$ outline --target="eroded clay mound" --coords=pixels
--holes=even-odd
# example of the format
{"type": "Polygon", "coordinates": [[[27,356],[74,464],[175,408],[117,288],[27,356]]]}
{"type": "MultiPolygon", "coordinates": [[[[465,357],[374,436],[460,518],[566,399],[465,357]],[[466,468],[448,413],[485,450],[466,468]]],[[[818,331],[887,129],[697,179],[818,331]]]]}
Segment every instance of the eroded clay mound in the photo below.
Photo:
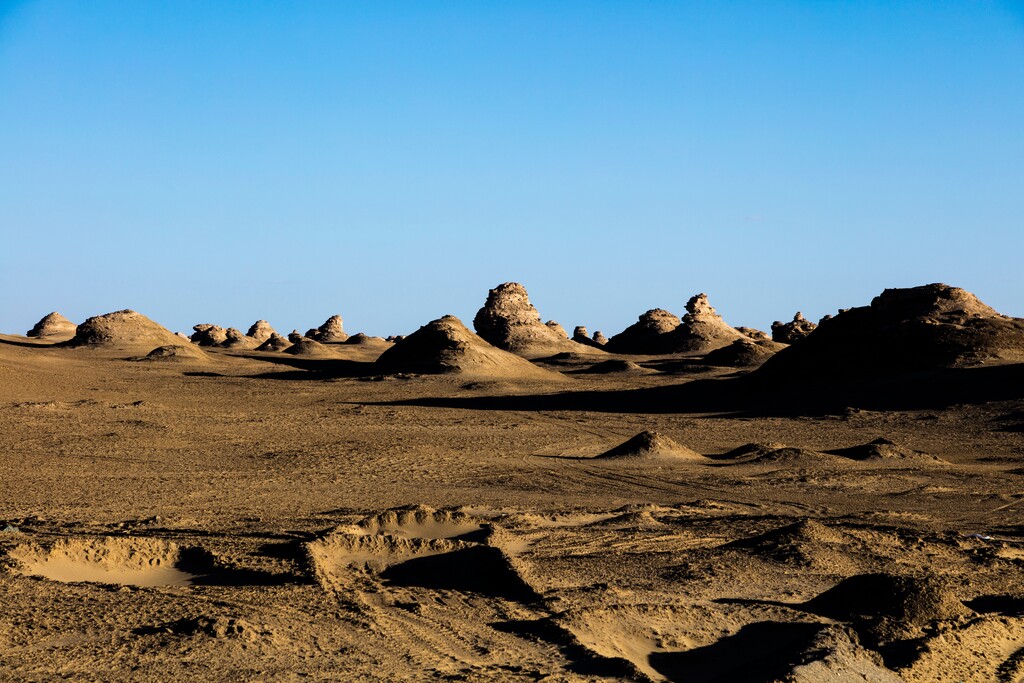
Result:
{"type": "Polygon", "coordinates": [[[776,321],[771,326],[773,341],[786,344],[792,344],[801,340],[810,334],[813,330],[817,328],[816,324],[806,319],[799,310],[797,311],[792,321],[787,323],[776,321]]]}
{"type": "Polygon", "coordinates": [[[485,378],[557,379],[563,378],[560,374],[538,367],[521,357],[493,346],[466,328],[459,319],[453,316],[446,316],[429,323],[397,343],[378,358],[376,364],[385,373],[439,374],[455,374],[485,378]]]}
{"type": "Polygon", "coordinates": [[[175,345],[168,345],[157,347],[138,360],[151,361],[163,361],[184,362],[205,361],[209,360],[209,356],[201,349],[191,344],[179,344],[175,345]]]}
{"type": "Polygon", "coordinates": [[[758,367],[783,347],[772,342],[758,342],[748,339],[737,339],[727,346],[721,347],[710,352],[704,357],[704,363],[715,366],[726,367],[758,367]]]}
{"type": "Polygon", "coordinates": [[[363,333],[358,333],[349,337],[345,342],[346,345],[373,347],[385,348],[390,346],[391,342],[381,337],[368,335],[363,333]]]}
{"type": "Polygon", "coordinates": [[[201,346],[218,346],[227,340],[227,331],[225,328],[211,324],[198,324],[193,327],[194,332],[190,338],[192,342],[201,346]]]}
{"type": "Polygon", "coordinates": [[[616,353],[643,354],[656,354],[669,353],[674,350],[670,334],[682,323],[678,317],[663,309],[650,309],[640,316],[637,322],[611,338],[607,342],[607,350],[616,353]]]}
{"type": "Polygon", "coordinates": [[[619,359],[610,359],[595,364],[580,371],[587,374],[631,374],[635,375],[644,374],[657,374],[657,371],[642,366],[632,361],[619,359]]]}
{"type": "Polygon", "coordinates": [[[276,352],[282,351],[290,347],[293,344],[288,339],[275,332],[256,348],[257,351],[276,352]]]}
{"type": "Polygon", "coordinates": [[[263,343],[276,333],[274,329],[266,320],[260,319],[251,325],[246,334],[246,336],[250,337],[259,343],[263,343]]]}
{"type": "Polygon", "coordinates": [[[225,332],[225,340],[219,345],[225,348],[246,349],[252,349],[258,346],[258,342],[252,338],[242,334],[241,331],[235,328],[228,328],[225,332]]]}
{"type": "Polygon", "coordinates": [[[297,356],[318,357],[332,357],[336,356],[333,350],[325,345],[311,339],[303,337],[283,350],[283,353],[297,356]]]}
{"type": "Polygon", "coordinates": [[[124,310],[89,318],[79,325],[75,335],[66,345],[78,347],[110,347],[145,350],[147,352],[157,346],[180,345],[180,339],[173,333],[141,314],[131,310],[124,310]]]}
{"type": "Polygon", "coordinates": [[[704,456],[678,443],[669,437],[654,431],[644,431],[616,447],[595,457],[605,459],[632,458],[642,459],[654,458],[677,459],[695,461],[706,461],[704,456]]]}
{"type": "Polygon", "coordinates": [[[885,438],[879,438],[870,442],[846,448],[831,450],[827,452],[855,460],[866,461],[900,461],[923,462],[944,462],[939,458],[922,451],[915,450],[885,438]]]}
{"type": "Polygon", "coordinates": [[[27,332],[27,337],[66,337],[73,336],[77,330],[77,325],[59,313],[57,312],[51,312],[38,321],[32,329],[27,332]]]}
{"type": "Polygon", "coordinates": [[[549,355],[575,347],[561,328],[555,329],[543,323],[537,310],[530,301],[526,289],[521,284],[509,282],[490,290],[484,306],[477,312],[473,322],[477,334],[495,347],[529,357],[549,355]]]}
{"type": "Polygon", "coordinates": [[[967,291],[942,284],[932,284],[908,289],[887,289],[867,306],[849,309],[821,323],[811,335],[767,361],[752,377],[771,382],[802,380],[862,378],[901,372],[968,366],[991,363],[1024,362],[1024,320],[1002,316],[967,291]]]}
{"type": "Polygon", "coordinates": [[[728,325],[710,304],[706,294],[701,293],[692,297],[686,304],[687,313],[683,317],[681,323],[671,335],[670,343],[673,350],[679,352],[709,351],[726,345],[735,340],[747,338],[738,330],[728,325]]]}
{"type": "Polygon", "coordinates": [[[345,342],[349,337],[344,331],[342,317],[339,315],[333,315],[318,328],[308,331],[306,336],[318,342],[325,343],[334,343],[345,342]]]}

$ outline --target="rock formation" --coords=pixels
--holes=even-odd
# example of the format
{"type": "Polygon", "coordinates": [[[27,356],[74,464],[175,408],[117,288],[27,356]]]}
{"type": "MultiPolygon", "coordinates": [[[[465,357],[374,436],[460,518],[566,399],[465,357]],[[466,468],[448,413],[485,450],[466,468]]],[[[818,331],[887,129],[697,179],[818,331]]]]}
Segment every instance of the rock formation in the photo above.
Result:
{"type": "Polygon", "coordinates": [[[601,330],[596,330],[593,336],[593,341],[599,346],[604,346],[608,344],[609,340],[603,333],[601,330]]]}
{"type": "Polygon", "coordinates": [[[848,309],[821,323],[814,333],[776,355],[750,376],[767,382],[803,380],[861,379],[866,377],[985,364],[1024,362],[1024,320],[1001,315],[965,290],[942,284],[932,284],[913,288],[885,290],[867,306],[848,309]]]}
{"type": "Polygon", "coordinates": [[[155,347],[181,345],[180,339],[173,333],[141,314],[131,310],[123,310],[89,318],[77,327],[76,335],[64,344],[76,347],[109,347],[150,351],[155,347]]]}
{"type": "Polygon", "coordinates": [[[657,432],[644,431],[631,438],[618,446],[595,457],[602,458],[671,458],[695,461],[706,461],[705,457],[698,453],[657,432]]]}
{"type": "Polygon", "coordinates": [[[261,343],[269,339],[276,332],[272,326],[265,320],[260,319],[251,325],[246,334],[249,337],[255,340],[256,342],[261,343]]]}
{"type": "Polygon", "coordinates": [[[264,351],[275,352],[282,351],[290,347],[293,344],[288,339],[275,332],[260,345],[255,349],[258,351],[264,351]]]}
{"type": "Polygon", "coordinates": [[[772,341],[771,335],[761,330],[755,328],[740,326],[735,329],[745,336],[757,342],[764,341],[772,341]]]}
{"type": "Polygon", "coordinates": [[[77,329],[77,325],[59,313],[57,312],[51,312],[38,321],[34,327],[26,333],[28,337],[54,337],[61,336],[66,337],[74,335],[77,329]]]}
{"type": "Polygon", "coordinates": [[[808,320],[798,311],[791,322],[785,323],[778,321],[773,322],[771,327],[772,331],[772,340],[776,342],[787,344],[792,344],[801,340],[811,333],[818,325],[808,320]]]}
{"type": "Polygon", "coordinates": [[[697,351],[709,351],[726,345],[735,340],[746,338],[741,332],[725,323],[710,304],[706,294],[702,293],[692,296],[686,305],[687,312],[683,317],[680,325],[672,334],[671,346],[674,351],[692,352],[697,351]]]}
{"type": "Polygon", "coordinates": [[[328,357],[335,357],[333,349],[321,343],[309,338],[301,338],[287,348],[283,349],[283,353],[299,356],[328,357]]]}
{"type": "Polygon", "coordinates": [[[211,324],[198,324],[193,327],[194,332],[189,339],[200,346],[218,346],[227,340],[227,331],[223,328],[219,326],[211,324]]]}
{"type": "Polygon", "coordinates": [[[563,339],[569,339],[568,333],[566,331],[560,324],[553,320],[548,320],[545,324],[548,328],[554,331],[557,335],[563,339]]]}
{"type": "Polygon", "coordinates": [[[398,342],[379,357],[376,363],[382,372],[391,373],[436,374],[455,374],[481,378],[527,379],[563,379],[562,375],[536,366],[519,356],[495,347],[466,328],[458,318],[449,315],[433,321],[398,342]]]}
{"type": "Polygon", "coordinates": [[[770,341],[764,342],[756,342],[747,338],[742,338],[734,341],[730,344],[713,350],[706,355],[703,362],[709,365],[727,367],[756,367],[762,364],[784,346],[770,341]]]}
{"type": "Polygon", "coordinates": [[[348,339],[348,335],[343,331],[342,317],[339,315],[333,315],[318,328],[307,333],[308,337],[318,342],[325,343],[333,343],[344,342],[348,339]]]}
{"type": "Polygon", "coordinates": [[[580,347],[570,341],[561,328],[557,331],[541,322],[540,315],[529,300],[526,289],[520,284],[509,282],[490,290],[484,306],[479,310],[474,319],[474,326],[480,337],[497,347],[525,357],[539,357],[565,351],[579,351],[580,347]]]}
{"type": "Polygon", "coordinates": [[[638,321],[607,341],[607,350],[616,353],[641,354],[658,354],[669,353],[673,351],[673,340],[671,335],[679,326],[681,322],[678,317],[663,309],[651,309],[640,316],[638,321]]]}
{"type": "Polygon", "coordinates": [[[242,334],[241,331],[235,328],[228,328],[225,332],[225,341],[218,345],[226,348],[247,349],[255,348],[258,344],[255,339],[242,334]]]}
{"type": "Polygon", "coordinates": [[[288,339],[292,344],[299,342],[307,336],[305,336],[298,332],[298,330],[294,330],[288,334],[288,339]]]}
{"type": "MultiPolygon", "coordinates": [[[[586,327],[582,326],[576,326],[571,340],[581,345],[599,348],[604,344],[599,343],[594,339],[590,337],[586,327]]],[[[608,342],[605,338],[604,343],[608,342]]]]}

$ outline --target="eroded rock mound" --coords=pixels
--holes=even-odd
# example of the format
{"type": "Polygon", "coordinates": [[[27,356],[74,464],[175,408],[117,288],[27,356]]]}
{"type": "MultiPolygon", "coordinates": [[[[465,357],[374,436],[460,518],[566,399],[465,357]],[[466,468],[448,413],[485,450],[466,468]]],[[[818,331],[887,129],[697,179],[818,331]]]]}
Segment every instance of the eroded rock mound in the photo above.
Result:
{"type": "Polygon", "coordinates": [[[154,349],[145,356],[138,360],[155,361],[203,361],[208,360],[208,355],[202,350],[191,344],[187,345],[178,344],[161,346],[154,349]]]}
{"type": "Polygon", "coordinates": [[[536,366],[519,356],[495,347],[466,328],[458,318],[449,315],[433,321],[398,342],[379,357],[376,363],[384,372],[393,373],[437,374],[457,374],[478,377],[520,378],[527,379],[561,379],[562,375],[536,366]]]}
{"type": "Polygon", "coordinates": [[[673,351],[673,341],[671,335],[682,323],[678,317],[663,309],[652,309],[647,311],[639,317],[638,321],[607,341],[607,350],[616,353],[643,354],[656,354],[669,353],[673,351]]]}
{"type": "Polygon", "coordinates": [[[761,330],[755,328],[742,326],[737,326],[736,330],[745,336],[755,341],[761,342],[762,341],[772,341],[771,335],[761,330]]]}
{"type": "Polygon", "coordinates": [[[896,373],[997,363],[1024,363],[1024,320],[1001,315],[964,290],[942,284],[932,284],[908,289],[887,289],[867,306],[848,309],[821,323],[812,334],[769,360],[751,376],[766,381],[857,379],[896,373]]]}
{"type": "Polygon", "coordinates": [[[879,438],[867,443],[846,448],[827,451],[831,453],[856,460],[869,461],[882,461],[886,460],[911,461],[942,462],[940,458],[921,451],[914,450],[885,438],[879,438]]]}
{"type": "Polygon", "coordinates": [[[596,457],[601,458],[667,458],[697,461],[705,461],[704,456],[678,443],[669,437],[654,431],[644,431],[616,447],[596,457]]]}
{"type": "Polygon", "coordinates": [[[277,334],[275,330],[266,320],[260,319],[251,325],[246,334],[249,337],[260,343],[267,341],[272,335],[277,334]]]}
{"type": "Polygon", "coordinates": [[[555,332],[560,338],[565,339],[569,339],[569,335],[566,331],[560,324],[553,320],[548,320],[545,324],[548,328],[555,332]]]}
{"type": "Polygon", "coordinates": [[[306,338],[306,336],[302,335],[298,330],[294,330],[288,334],[288,340],[293,344],[298,342],[306,338]]]}
{"type": "Polygon", "coordinates": [[[495,347],[527,357],[537,357],[569,350],[573,345],[563,330],[558,331],[543,323],[537,310],[530,301],[526,289],[521,284],[509,282],[490,290],[484,306],[477,312],[473,323],[478,335],[495,347]]]}
{"type": "Polygon", "coordinates": [[[787,344],[793,344],[803,339],[813,331],[818,325],[810,321],[805,318],[800,311],[797,311],[792,321],[787,323],[776,321],[772,323],[772,340],[776,342],[787,344]]]}
{"type": "Polygon", "coordinates": [[[603,333],[602,331],[598,330],[594,332],[593,338],[594,342],[599,346],[604,346],[608,344],[609,340],[603,333]]]}
{"type": "Polygon", "coordinates": [[[38,321],[34,327],[26,333],[28,337],[42,337],[73,336],[77,329],[77,325],[59,313],[57,312],[51,312],[38,321]]]}
{"type": "Polygon", "coordinates": [[[595,364],[581,371],[587,374],[656,374],[657,371],[646,368],[632,361],[619,359],[609,359],[595,364]]]}
{"type": "Polygon", "coordinates": [[[257,347],[256,351],[264,351],[275,352],[282,351],[290,347],[293,344],[288,339],[275,332],[259,346],[257,347]]]}
{"type": "Polygon", "coordinates": [[[227,330],[219,326],[211,324],[198,324],[193,327],[194,332],[189,339],[200,346],[218,346],[224,343],[227,339],[227,330]]]}
{"type": "Polygon", "coordinates": [[[76,335],[65,344],[69,346],[82,347],[109,347],[128,348],[148,351],[157,346],[180,345],[179,339],[176,335],[140,313],[128,309],[89,318],[77,327],[76,335]]]}
{"type": "Polygon", "coordinates": [[[670,343],[673,351],[709,351],[726,345],[737,339],[746,338],[740,331],[728,325],[710,304],[706,294],[701,293],[692,297],[686,304],[687,313],[683,317],[681,323],[672,334],[670,343]]]}
{"type": "Polygon", "coordinates": [[[342,317],[339,315],[333,315],[323,324],[315,330],[310,330],[307,334],[308,337],[318,342],[325,343],[337,343],[347,341],[349,337],[344,331],[342,317]]]}
{"type": "Polygon", "coordinates": [[[756,367],[762,364],[782,347],[772,342],[758,342],[748,339],[737,339],[730,344],[713,350],[706,355],[703,362],[709,365],[724,367],[756,367]]]}
{"type": "Polygon", "coordinates": [[[330,357],[335,355],[331,348],[314,340],[306,338],[301,338],[287,348],[283,349],[283,353],[299,356],[330,357]]]}
{"type": "Polygon", "coordinates": [[[226,348],[245,349],[250,349],[254,348],[259,344],[252,338],[242,334],[241,331],[235,328],[228,328],[225,332],[225,341],[219,345],[226,348]]]}

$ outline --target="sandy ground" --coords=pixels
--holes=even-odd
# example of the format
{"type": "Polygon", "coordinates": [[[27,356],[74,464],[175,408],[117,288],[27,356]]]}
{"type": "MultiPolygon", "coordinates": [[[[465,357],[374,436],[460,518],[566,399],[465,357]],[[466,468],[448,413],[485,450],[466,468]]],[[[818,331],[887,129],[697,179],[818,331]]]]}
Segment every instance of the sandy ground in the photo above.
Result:
{"type": "Polygon", "coordinates": [[[337,358],[315,359],[248,351],[207,350],[208,359],[136,361],[115,350],[59,348],[22,337],[1,336],[0,361],[0,678],[11,680],[344,680],[1001,681],[1024,681],[1024,468],[1024,398],[909,405],[899,410],[724,410],[672,403],[670,392],[697,379],[732,387],[728,369],[701,370],[682,359],[632,357],[650,372],[587,374],[595,358],[572,357],[539,364],[565,373],[565,381],[467,381],[452,377],[380,377],[364,365],[381,350],[337,347],[337,358]],[[594,458],[644,430],[655,431],[708,458],[594,458]],[[858,460],[838,452],[882,437],[902,446],[903,456],[858,460]],[[751,442],[775,444],[743,455],[724,455],[751,442]]]}

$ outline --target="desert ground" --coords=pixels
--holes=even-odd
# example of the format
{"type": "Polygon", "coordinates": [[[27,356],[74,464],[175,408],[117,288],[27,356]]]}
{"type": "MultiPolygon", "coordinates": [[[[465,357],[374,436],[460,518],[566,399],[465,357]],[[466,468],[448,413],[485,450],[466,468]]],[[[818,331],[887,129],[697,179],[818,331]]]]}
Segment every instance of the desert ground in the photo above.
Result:
{"type": "Polygon", "coordinates": [[[258,324],[247,334],[199,324],[191,341],[129,311],[0,338],[0,675],[3,680],[187,681],[406,680],[771,682],[775,681],[1024,681],[1024,320],[1000,315],[964,291],[938,285],[886,292],[815,326],[799,317],[769,334],[726,326],[705,298],[693,297],[682,317],[657,309],[609,340],[543,322],[518,285],[493,289],[472,324],[447,316],[392,341],[344,333],[340,316],[289,340],[258,324]]]}

